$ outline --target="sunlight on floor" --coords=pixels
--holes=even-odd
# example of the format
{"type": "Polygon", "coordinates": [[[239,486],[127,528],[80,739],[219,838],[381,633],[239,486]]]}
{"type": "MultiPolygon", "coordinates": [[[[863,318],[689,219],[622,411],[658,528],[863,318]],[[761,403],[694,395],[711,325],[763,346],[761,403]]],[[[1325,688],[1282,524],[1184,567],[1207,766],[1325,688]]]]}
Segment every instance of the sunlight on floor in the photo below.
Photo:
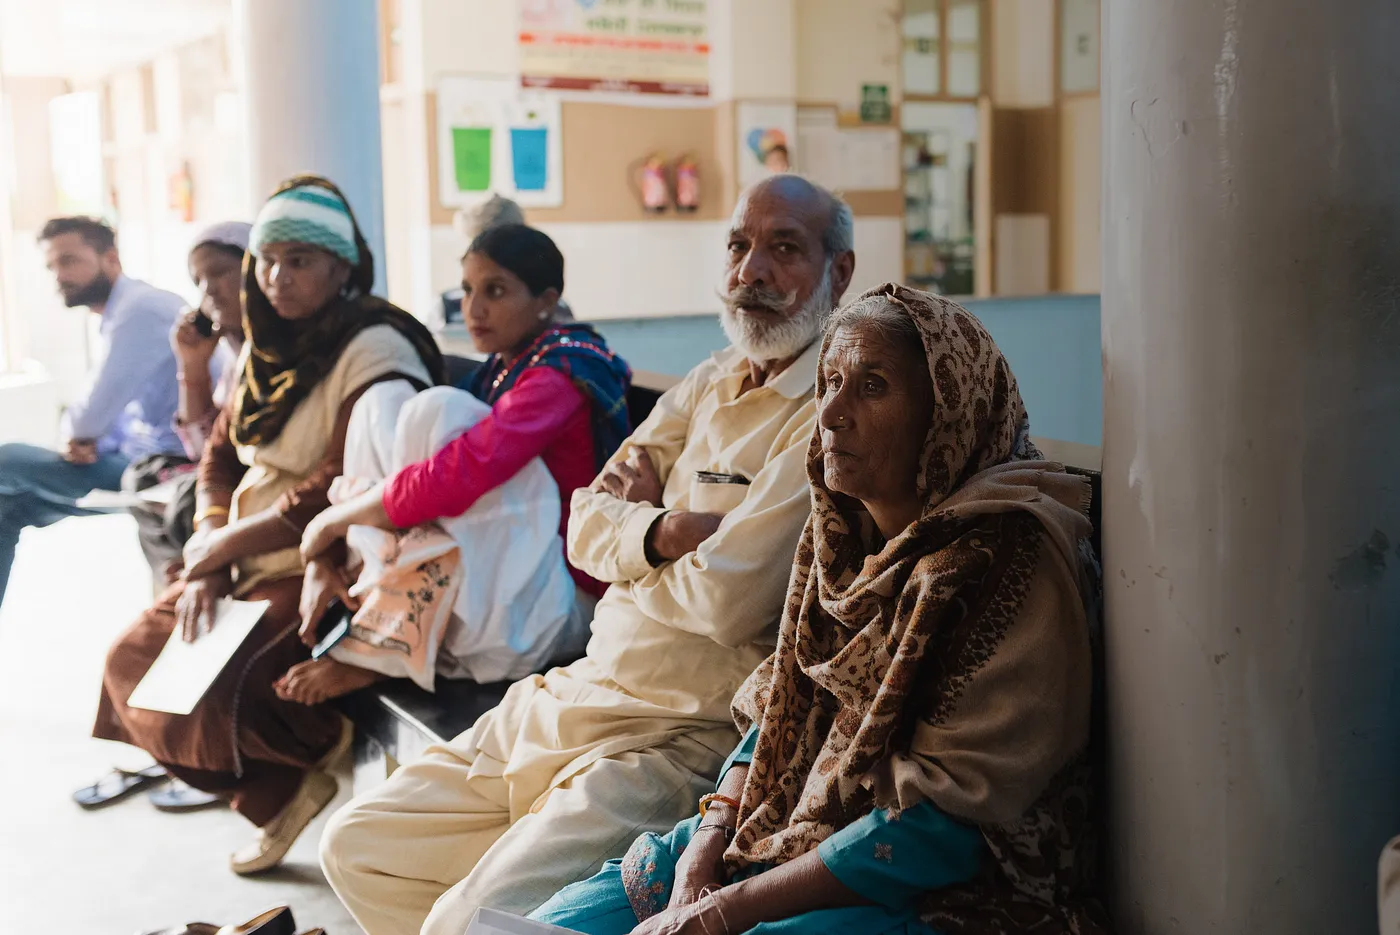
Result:
{"type": "MultiPolygon", "coordinates": [[[[140,752],[88,738],[106,648],[151,600],[150,574],[137,545],[134,524],[126,515],[66,520],[48,529],[25,532],[0,621],[0,741],[4,751],[0,782],[0,893],[5,932],[43,932],[47,935],[125,935],[197,920],[225,924],[242,921],[273,905],[291,904],[301,929],[324,925],[330,935],[357,935],[358,930],[324,881],[316,860],[316,846],[325,815],[306,832],[280,870],[257,879],[240,879],[227,870],[227,856],[251,834],[251,825],[226,809],[176,816],[156,812],[141,795],[99,812],[85,813],[70,801],[69,792],[101,775],[115,762],[140,763],[140,752]]],[[[349,776],[341,779],[342,793],[332,810],[348,798],[349,776]]]]}

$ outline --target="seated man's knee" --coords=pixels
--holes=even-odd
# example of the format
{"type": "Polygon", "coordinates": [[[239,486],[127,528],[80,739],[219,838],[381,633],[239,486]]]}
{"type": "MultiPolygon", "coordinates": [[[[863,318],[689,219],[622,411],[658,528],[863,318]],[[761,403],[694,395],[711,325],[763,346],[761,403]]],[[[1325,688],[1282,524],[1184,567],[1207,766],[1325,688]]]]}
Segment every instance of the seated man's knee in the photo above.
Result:
{"type": "Polygon", "coordinates": [[[374,855],[387,843],[375,832],[370,814],[350,803],[332,815],[321,836],[319,847],[320,864],[328,880],[339,890],[341,881],[360,873],[375,871],[374,855]]]}

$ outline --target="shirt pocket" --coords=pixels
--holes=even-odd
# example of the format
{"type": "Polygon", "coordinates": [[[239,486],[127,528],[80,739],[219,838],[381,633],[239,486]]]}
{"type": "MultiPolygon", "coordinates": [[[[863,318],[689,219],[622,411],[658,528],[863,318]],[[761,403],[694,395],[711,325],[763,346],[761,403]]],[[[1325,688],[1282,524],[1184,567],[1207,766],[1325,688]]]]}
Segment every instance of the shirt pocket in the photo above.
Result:
{"type": "Polygon", "coordinates": [[[751,486],[747,479],[736,475],[723,475],[711,472],[696,472],[692,478],[690,509],[696,512],[726,514],[742,504],[751,486]]]}

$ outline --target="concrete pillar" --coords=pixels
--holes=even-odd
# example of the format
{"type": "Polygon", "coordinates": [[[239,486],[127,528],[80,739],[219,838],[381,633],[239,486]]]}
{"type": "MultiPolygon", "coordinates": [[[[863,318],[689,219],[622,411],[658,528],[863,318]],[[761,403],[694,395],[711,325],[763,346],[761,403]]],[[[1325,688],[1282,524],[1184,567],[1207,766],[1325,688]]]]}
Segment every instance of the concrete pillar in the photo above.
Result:
{"type": "Polygon", "coordinates": [[[1386,838],[1400,830],[1400,401],[1400,38],[1400,5],[1387,0],[1134,0],[1105,3],[1103,348],[1106,383],[1104,480],[1112,883],[1121,931],[1130,935],[1358,935],[1375,932],[1375,861],[1386,838]]]}
{"type": "Polygon", "coordinates": [[[246,102],[250,197],[255,210],[281,180],[302,172],[314,172],[332,179],[345,193],[376,258],[376,293],[384,294],[385,266],[379,84],[379,42],[376,0],[235,0],[235,15],[242,47],[246,102]]]}

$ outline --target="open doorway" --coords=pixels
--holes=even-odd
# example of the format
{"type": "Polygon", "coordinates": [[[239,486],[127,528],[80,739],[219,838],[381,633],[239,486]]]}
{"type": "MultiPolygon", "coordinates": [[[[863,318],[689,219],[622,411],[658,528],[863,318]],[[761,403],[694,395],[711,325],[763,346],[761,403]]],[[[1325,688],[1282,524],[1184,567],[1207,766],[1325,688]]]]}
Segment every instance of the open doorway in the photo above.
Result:
{"type": "Polygon", "coordinates": [[[975,292],[977,244],[976,183],[978,132],[978,109],[976,104],[920,102],[907,102],[901,109],[903,144],[905,211],[905,279],[913,286],[946,295],[970,295],[975,292]]]}

